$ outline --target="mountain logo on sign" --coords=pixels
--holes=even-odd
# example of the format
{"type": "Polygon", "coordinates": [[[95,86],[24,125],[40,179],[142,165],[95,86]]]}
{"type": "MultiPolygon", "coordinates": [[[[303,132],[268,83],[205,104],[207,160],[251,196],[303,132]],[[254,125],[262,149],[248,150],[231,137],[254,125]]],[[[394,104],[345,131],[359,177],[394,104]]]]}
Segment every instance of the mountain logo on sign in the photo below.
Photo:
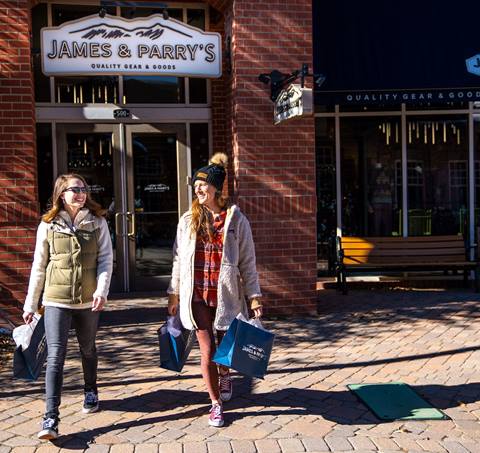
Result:
{"type": "Polygon", "coordinates": [[[175,28],[157,23],[147,27],[136,27],[131,29],[115,25],[116,26],[106,23],[100,23],[93,25],[87,27],[69,32],[71,34],[81,33],[85,32],[85,34],[80,37],[84,39],[92,39],[100,35],[104,39],[114,39],[133,36],[132,35],[140,37],[149,38],[155,40],[162,36],[166,28],[190,38],[192,38],[192,36],[175,28]]]}

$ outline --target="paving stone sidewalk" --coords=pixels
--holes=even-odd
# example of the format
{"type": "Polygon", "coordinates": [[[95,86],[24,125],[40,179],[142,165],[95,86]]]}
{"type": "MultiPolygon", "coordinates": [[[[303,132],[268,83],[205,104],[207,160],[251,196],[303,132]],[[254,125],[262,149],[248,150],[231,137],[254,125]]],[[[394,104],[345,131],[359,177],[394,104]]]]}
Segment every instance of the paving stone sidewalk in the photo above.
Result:
{"type": "Polygon", "coordinates": [[[104,315],[99,336],[101,413],[86,415],[81,413],[82,394],[81,377],[76,341],[72,335],[66,366],[60,425],[61,437],[54,443],[41,442],[35,438],[43,408],[43,377],[36,383],[28,384],[10,379],[11,370],[5,364],[0,371],[0,453],[54,452],[59,451],[113,453],[131,452],[206,453],[344,452],[480,452],[480,318],[477,294],[469,291],[353,291],[346,297],[326,290],[320,293],[320,313],[317,317],[266,321],[267,326],[276,333],[276,342],[266,380],[254,380],[236,376],[234,384],[234,399],[226,404],[226,423],[224,428],[218,429],[207,426],[208,401],[199,372],[199,349],[193,351],[182,373],[178,374],[159,369],[156,331],[165,315],[164,303],[117,302],[104,315]],[[444,421],[380,422],[346,387],[348,383],[404,381],[451,418],[444,421]]]}

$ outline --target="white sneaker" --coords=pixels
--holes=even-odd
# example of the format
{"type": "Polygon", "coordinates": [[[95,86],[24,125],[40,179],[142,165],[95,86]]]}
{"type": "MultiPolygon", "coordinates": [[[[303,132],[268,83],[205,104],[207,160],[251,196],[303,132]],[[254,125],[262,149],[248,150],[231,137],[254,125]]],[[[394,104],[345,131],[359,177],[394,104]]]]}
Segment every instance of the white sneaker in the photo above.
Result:
{"type": "Polygon", "coordinates": [[[223,406],[221,404],[215,403],[216,404],[212,404],[212,406],[210,410],[210,414],[208,422],[210,426],[217,427],[222,427],[224,424],[223,410],[223,406]]]}

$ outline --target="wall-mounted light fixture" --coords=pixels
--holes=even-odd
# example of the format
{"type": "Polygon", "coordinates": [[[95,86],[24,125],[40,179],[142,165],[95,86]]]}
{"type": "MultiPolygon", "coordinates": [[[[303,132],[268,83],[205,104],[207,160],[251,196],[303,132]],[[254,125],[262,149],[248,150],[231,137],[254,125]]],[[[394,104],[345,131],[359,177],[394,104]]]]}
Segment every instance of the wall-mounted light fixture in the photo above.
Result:
{"type": "Polygon", "coordinates": [[[270,84],[270,97],[273,102],[276,100],[281,90],[287,85],[293,82],[300,77],[301,79],[301,87],[304,88],[305,77],[309,76],[313,77],[316,88],[319,88],[325,82],[326,78],[324,74],[313,74],[309,73],[308,64],[303,63],[301,69],[293,72],[289,74],[285,74],[275,69],[268,73],[263,73],[258,76],[259,81],[265,84],[270,84]]]}

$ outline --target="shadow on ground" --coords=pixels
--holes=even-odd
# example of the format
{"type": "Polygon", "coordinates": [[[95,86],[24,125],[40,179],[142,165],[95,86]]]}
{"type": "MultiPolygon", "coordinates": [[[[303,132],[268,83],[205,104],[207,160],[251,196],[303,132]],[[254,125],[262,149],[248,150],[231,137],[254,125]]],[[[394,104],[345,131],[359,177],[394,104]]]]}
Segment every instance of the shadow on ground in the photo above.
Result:
{"type": "MultiPolygon", "coordinates": [[[[369,425],[383,423],[372,412],[349,391],[323,391],[306,389],[288,388],[267,393],[252,393],[252,379],[243,377],[235,380],[235,398],[225,404],[225,427],[245,417],[251,416],[308,415],[316,415],[334,423],[346,425],[369,425]]],[[[115,431],[139,428],[143,426],[205,416],[209,408],[205,393],[201,392],[165,389],[120,400],[102,400],[102,409],[110,411],[156,413],[179,408],[178,413],[152,416],[89,430],[73,435],[62,436],[55,443],[58,447],[73,449],[86,449],[98,436],[115,431]],[[190,410],[185,408],[185,401],[197,406],[190,410]]],[[[480,397],[480,382],[462,385],[450,386],[437,385],[411,386],[417,393],[438,409],[447,409],[478,401],[480,397]]]]}

